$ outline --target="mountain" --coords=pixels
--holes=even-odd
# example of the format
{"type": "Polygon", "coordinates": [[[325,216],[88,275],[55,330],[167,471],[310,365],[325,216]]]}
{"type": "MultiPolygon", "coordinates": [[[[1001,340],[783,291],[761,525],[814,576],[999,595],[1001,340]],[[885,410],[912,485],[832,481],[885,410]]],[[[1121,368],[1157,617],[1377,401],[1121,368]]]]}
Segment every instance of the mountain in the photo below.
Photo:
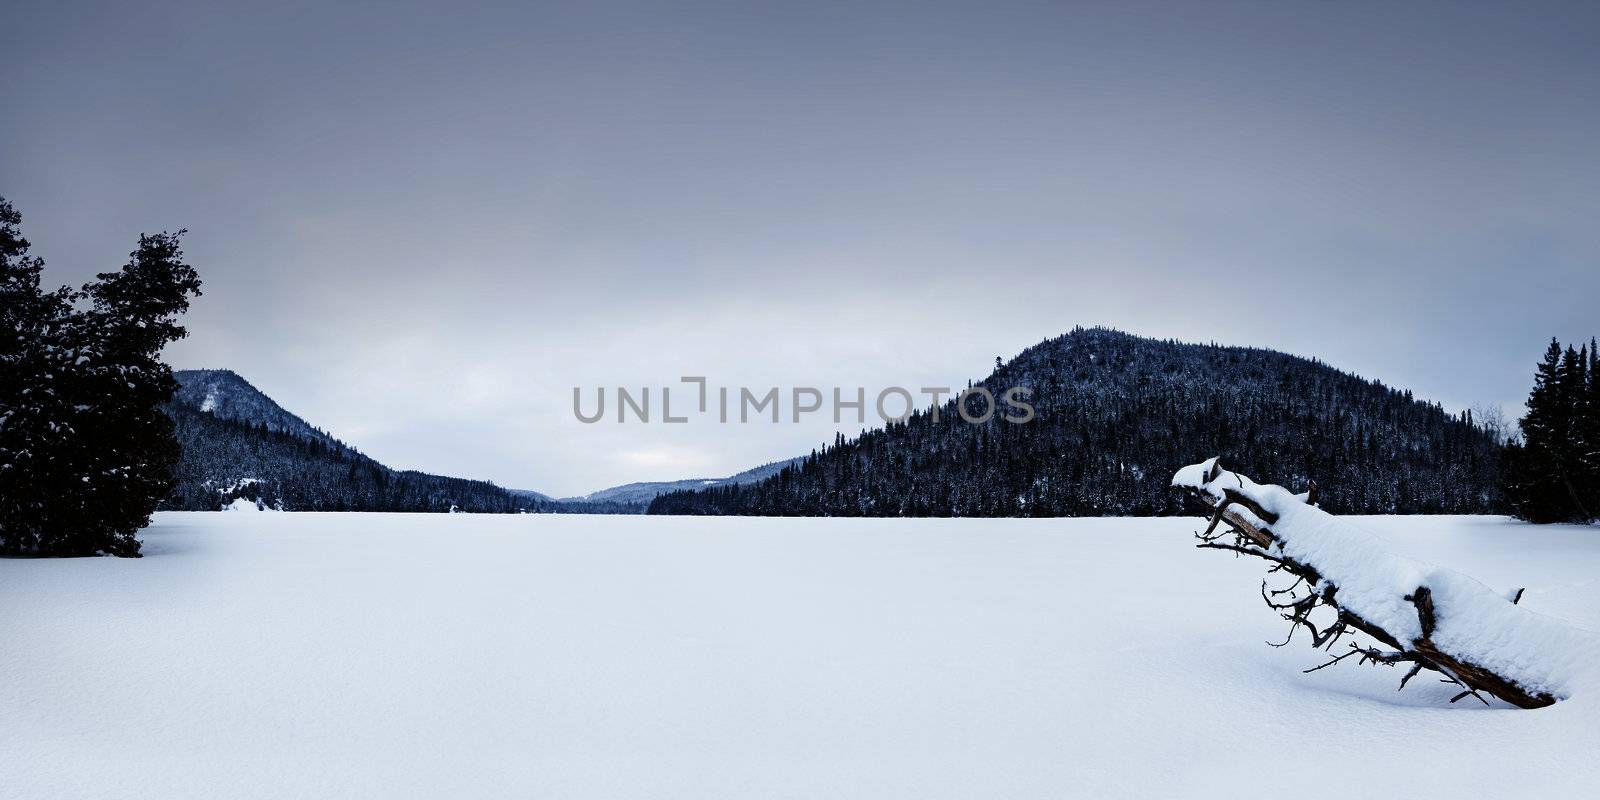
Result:
{"type": "Polygon", "coordinates": [[[602,490],[580,498],[555,499],[533,490],[500,488],[490,483],[392,469],[374,460],[290,412],[230,369],[176,370],[179,388],[165,410],[175,423],[184,455],[177,469],[179,485],[163,508],[189,510],[213,510],[241,498],[264,507],[298,510],[425,511],[546,512],[619,514],[642,513],[657,494],[685,488],[749,483],[775,473],[790,462],[774,462],[726,478],[631,484],[602,490]]]}
{"type": "Polygon", "coordinates": [[[743,485],[755,483],[777,474],[787,467],[795,465],[803,461],[805,457],[800,456],[794,458],[766,463],[721,480],[718,485],[743,485]]]}
{"type": "Polygon", "coordinates": [[[339,444],[331,436],[289,412],[233,371],[225,369],[175,371],[174,376],[180,384],[172,403],[207,413],[218,419],[235,421],[304,439],[320,441],[329,445],[339,444]]]}
{"type": "Polygon", "coordinates": [[[173,373],[181,386],[164,409],[173,420],[183,455],[176,470],[178,486],[161,507],[176,510],[214,510],[240,499],[268,509],[335,511],[463,511],[504,513],[555,510],[555,505],[535,493],[516,493],[485,482],[391,469],[305,422],[229,370],[186,370],[173,373]]]}
{"type": "Polygon", "coordinates": [[[507,489],[511,494],[526,498],[540,502],[557,502],[555,499],[545,494],[531,490],[517,489],[507,489]]]}
{"type": "Polygon", "coordinates": [[[637,482],[603,489],[582,497],[563,498],[560,502],[565,504],[606,503],[627,506],[637,506],[640,513],[655,497],[666,493],[720,486],[739,485],[754,483],[776,474],[785,467],[798,462],[800,458],[767,463],[726,478],[699,478],[662,482],[637,482]]]}
{"type": "MultiPolygon", "coordinates": [[[[1230,469],[1299,489],[1315,478],[1323,507],[1338,513],[1484,513],[1502,510],[1495,476],[1502,443],[1471,421],[1400,391],[1311,360],[1269,350],[1153,340],[1103,328],[1079,329],[1032,346],[978,384],[998,396],[1011,386],[1029,387],[1037,417],[1024,425],[1001,421],[999,414],[983,425],[963,421],[953,400],[942,406],[937,423],[928,409],[849,441],[842,439],[757,483],[668,492],[651,501],[650,514],[698,514],[886,516],[1041,516],[1190,514],[1167,484],[1175,467],[1219,454],[1230,469]]],[[[968,412],[975,418],[985,411],[981,399],[971,398],[968,412]]]]}

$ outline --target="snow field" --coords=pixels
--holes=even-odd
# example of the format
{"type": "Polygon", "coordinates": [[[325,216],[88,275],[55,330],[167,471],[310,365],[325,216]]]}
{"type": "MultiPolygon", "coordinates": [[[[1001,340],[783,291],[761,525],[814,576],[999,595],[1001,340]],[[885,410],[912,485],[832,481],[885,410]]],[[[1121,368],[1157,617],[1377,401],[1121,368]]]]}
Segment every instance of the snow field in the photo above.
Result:
{"type": "MultiPolygon", "coordinates": [[[[1300,643],[1273,650],[1286,625],[1260,603],[1261,561],[1191,548],[1200,519],[886,520],[435,515],[166,513],[144,534],[146,559],[0,560],[0,798],[469,797],[628,798],[966,798],[1343,796],[1365,790],[1419,797],[1567,796],[1586,793],[1600,778],[1600,702],[1581,693],[1546,710],[1445,704],[1455,688],[1419,679],[1396,693],[1402,670],[1348,666],[1300,674],[1323,658],[1300,643]]],[[[1357,518],[1396,553],[1469,573],[1496,590],[1528,586],[1522,605],[1589,631],[1600,630],[1600,530],[1468,517],[1357,518]]]]}

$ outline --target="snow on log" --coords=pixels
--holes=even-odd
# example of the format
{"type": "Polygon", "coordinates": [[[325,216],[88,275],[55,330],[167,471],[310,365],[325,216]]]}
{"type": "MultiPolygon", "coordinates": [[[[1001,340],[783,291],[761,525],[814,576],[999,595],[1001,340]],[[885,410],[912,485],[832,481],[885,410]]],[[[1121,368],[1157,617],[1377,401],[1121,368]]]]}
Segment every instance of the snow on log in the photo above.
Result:
{"type": "Polygon", "coordinates": [[[1207,504],[1212,516],[1198,546],[1256,556],[1273,563],[1272,571],[1295,579],[1288,588],[1270,589],[1264,580],[1261,596],[1291,624],[1288,642],[1301,627],[1308,629],[1314,647],[1329,650],[1345,634],[1365,633],[1388,649],[1350,644],[1350,650],[1307,672],[1356,656],[1362,663],[1412,665],[1400,687],[1423,669],[1434,670],[1463,689],[1452,701],[1489,694],[1522,708],[1545,707],[1569,696],[1571,679],[1593,653],[1590,635],[1530,610],[1468,576],[1393,554],[1375,537],[1313,505],[1314,493],[1298,495],[1276,485],[1262,485],[1223,468],[1216,458],[1178,470],[1171,483],[1207,504]],[[1310,616],[1319,607],[1333,610],[1333,619],[1320,627],[1310,616]]]}

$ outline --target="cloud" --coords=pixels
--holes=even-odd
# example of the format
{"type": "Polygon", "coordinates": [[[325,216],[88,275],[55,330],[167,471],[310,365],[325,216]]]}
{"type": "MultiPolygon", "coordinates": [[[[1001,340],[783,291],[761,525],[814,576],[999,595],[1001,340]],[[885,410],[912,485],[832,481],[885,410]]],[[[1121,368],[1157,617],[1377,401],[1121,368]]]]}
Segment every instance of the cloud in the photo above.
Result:
{"type": "Polygon", "coordinates": [[[1171,6],[1159,14],[1119,5],[1088,12],[1063,4],[928,6],[790,4],[757,14],[642,4],[627,14],[530,4],[445,15],[421,6],[373,19],[352,8],[265,6],[230,13],[181,2],[152,11],[115,3],[85,14],[54,4],[23,4],[0,37],[7,125],[0,129],[0,175],[53,279],[75,283],[120,261],[140,231],[190,227],[188,249],[207,286],[170,358],[177,366],[231,366],[294,411],[391,463],[568,495],[634,480],[729,474],[831,441],[833,424],[584,426],[570,415],[571,387],[668,385],[691,373],[728,385],[960,385],[1029,345],[1079,324],[1105,324],[1148,335],[1265,346],[1311,356],[1451,404],[1518,403],[1545,340],[1588,338],[1600,289],[1600,159],[1600,103],[1600,66],[1594,6],[1470,9],[1451,4],[1371,10],[1352,7],[1171,6]]]}

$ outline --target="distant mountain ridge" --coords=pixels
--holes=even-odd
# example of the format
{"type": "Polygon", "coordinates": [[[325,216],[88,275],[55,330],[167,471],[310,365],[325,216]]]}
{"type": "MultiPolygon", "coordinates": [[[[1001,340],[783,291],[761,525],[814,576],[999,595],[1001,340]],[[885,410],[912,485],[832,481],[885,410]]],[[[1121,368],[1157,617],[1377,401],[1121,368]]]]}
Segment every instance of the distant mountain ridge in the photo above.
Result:
{"type": "Polygon", "coordinates": [[[242,498],[263,508],[293,510],[525,512],[639,514],[657,494],[691,486],[746,484],[775,473],[791,461],[772,462],[726,478],[631,484],[605,489],[580,498],[555,499],[539,491],[502,488],[488,482],[391,469],[290,412],[231,369],[175,370],[179,387],[165,410],[175,423],[183,454],[177,469],[179,485],[163,508],[182,510],[216,510],[242,498]]]}
{"type": "Polygon", "coordinates": [[[1319,361],[1262,349],[1153,340],[1103,328],[1079,329],[1028,348],[979,384],[998,395],[1011,386],[1030,387],[1037,417],[1029,424],[964,422],[950,400],[935,423],[928,410],[800,458],[766,464],[730,477],[627,484],[564,500],[478,481],[389,469],[288,411],[230,370],[194,370],[175,372],[181,387],[167,407],[183,450],[176,489],[164,508],[215,509],[241,497],[262,507],[303,510],[542,512],[896,516],[1059,516],[1187,513],[1166,483],[1173,465],[1220,454],[1230,468],[1298,488],[1315,478],[1324,507],[1339,513],[1489,513],[1504,510],[1495,477],[1503,445],[1466,415],[1456,416],[1404,392],[1335,369],[1319,361]]]}
{"type": "Polygon", "coordinates": [[[245,501],[259,508],[300,511],[533,512],[557,510],[557,504],[528,495],[511,492],[491,483],[388,468],[289,412],[230,369],[174,371],[179,388],[164,409],[172,421],[183,453],[175,472],[179,484],[162,506],[174,510],[215,510],[245,501]]]}
{"type": "Polygon", "coordinates": [[[699,478],[660,482],[636,482],[600,490],[581,497],[562,498],[559,502],[568,503],[617,503],[629,505],[639,505],[641,509],[656,497],[669,492],[700,489],[717,486],[742,485],[756,482],[776,474],[782,469],[800,461],[803,457],[770,462],[725,478],[699,478]]]}
{"type": "MultiPolygon", "coordinates": [[[[1322,504],[1336,513],[1491,513],[1503,510],[1496,473],[1503,445],[1466,415],[1457,416],[1402,391],[1302,358],[1266,349],[1195,344],[1145,338],[1106,328],[1079,328],[1025,350],[978,384],[998,396],[1012,385],[1031,388],[1037,417],[1030,423],[966,423],[948,401],[935,422],[928,408],[852,440],[843,439],[758,483],[668,492],[651,501],[650,513],[830,516],[1012,516],[1151,515],[1190,513],[1167,484],[1176,466],[1218,455],[1232,469],[1298,489],[1316,479],[1322,504]]],[[[981,417],[982,401],[974,398],[968,412],[981,417]]]]}

